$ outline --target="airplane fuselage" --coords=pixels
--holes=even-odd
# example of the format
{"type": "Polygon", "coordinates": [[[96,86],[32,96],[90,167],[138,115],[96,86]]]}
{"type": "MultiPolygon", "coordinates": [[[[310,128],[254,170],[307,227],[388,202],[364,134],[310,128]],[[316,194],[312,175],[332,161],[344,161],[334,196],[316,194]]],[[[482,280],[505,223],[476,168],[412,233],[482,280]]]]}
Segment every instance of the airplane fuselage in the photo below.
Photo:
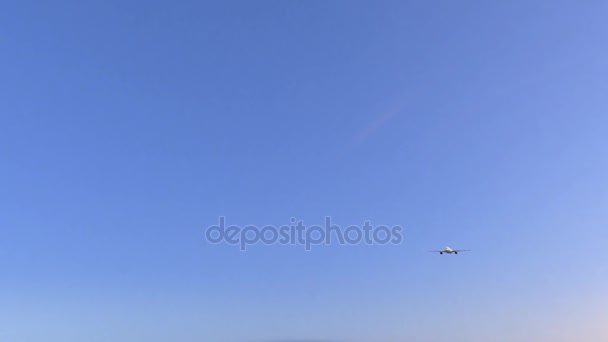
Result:
{"type": "Polygon", "coordinates": [[[458,254],[458,251],[456,251],[449,247],[447,247],[442,251],[439,253],[441,254],[445,253],[450,254],[458,254]]]}

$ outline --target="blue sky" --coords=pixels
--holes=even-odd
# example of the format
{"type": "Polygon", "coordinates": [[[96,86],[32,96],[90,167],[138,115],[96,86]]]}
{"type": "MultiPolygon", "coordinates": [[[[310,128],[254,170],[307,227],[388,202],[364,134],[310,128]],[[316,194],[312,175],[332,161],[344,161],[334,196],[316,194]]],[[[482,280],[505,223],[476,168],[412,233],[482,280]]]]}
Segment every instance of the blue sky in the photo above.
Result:
{"type": "Polygon", "coordinates": [[[0,339],[14,342],[129,341],[248,341],[326,339],[348,341],[524,341],[608,340],[603,317],[607,303],[608,147],[608,28],[605,23],[608,6],[600,1],[425,2],[287,1],[248,2],[62,1],[53,3],[14,1],[5,3],[0,12],[0,190],[0,339]],[[232,246],[206,244],[204,230],[224,215],[230,224],[283,225],[293,217],[318,225],[329,214],[338,225],[372,223],[404,226],[404,242],[398,246],[321,246],[308,253],[298,246],[254,246],[244,253],[232,246]],[[427,252],[447,245],[474,250],[467,254],[441,257],[427,252]]]}

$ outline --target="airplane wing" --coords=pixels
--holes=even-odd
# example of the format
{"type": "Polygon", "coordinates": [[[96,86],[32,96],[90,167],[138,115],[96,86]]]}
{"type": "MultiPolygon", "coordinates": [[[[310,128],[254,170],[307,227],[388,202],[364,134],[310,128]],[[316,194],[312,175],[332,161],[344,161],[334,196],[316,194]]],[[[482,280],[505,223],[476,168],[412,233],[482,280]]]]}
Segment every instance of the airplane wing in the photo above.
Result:
{"type": "Polygon", "coordinates": [[[471,251],[472,250],[453,250],[457,252],[471,251]]]}
{"type": "Polygon", "coordinates": [[[438,253],[441,252],[445,252],[443,250],[439,251],[441,250],[435,250],[433,251],[428,251],[431,252],[438,253]]]}

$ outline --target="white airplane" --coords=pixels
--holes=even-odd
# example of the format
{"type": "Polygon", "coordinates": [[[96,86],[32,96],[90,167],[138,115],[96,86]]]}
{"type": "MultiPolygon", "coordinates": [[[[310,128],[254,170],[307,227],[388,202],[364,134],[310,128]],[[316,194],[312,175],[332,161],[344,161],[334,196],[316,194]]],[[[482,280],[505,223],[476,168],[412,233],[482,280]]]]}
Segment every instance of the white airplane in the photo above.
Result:
{"type": "Polygon", "coordinates": [[[436,251],[432,251],[430,252],[435,252],[441,254],[445,253],[450,254],[458,254],[458,252],[471,251],[469,250],[459,250],[453,249],[448,246],[446,246],[444,250],[436,251]]]}

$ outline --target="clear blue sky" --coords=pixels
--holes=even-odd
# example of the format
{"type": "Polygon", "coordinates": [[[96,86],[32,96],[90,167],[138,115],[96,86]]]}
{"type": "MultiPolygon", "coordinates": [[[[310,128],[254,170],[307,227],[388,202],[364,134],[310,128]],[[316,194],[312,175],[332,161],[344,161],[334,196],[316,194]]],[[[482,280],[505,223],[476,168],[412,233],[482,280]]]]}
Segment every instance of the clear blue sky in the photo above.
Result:
{"type": "Polygon", "coordinates": [[[0,9],[0,339],[13,342],[246,341],[328,339],[347,341],[541,341],[608,340],[605,322],[608,281],[608,47],[607,4],[601,1],[418,2],[290,1],[205,3],[198,1],[70,1],[48,2],[8,1],[0,9]],[[222,215],[232,224],[287,224],[292,216],[314,225],[330,214],[337,224],[402,224],[405,238],[401,246],[319,247],[308,253],[298,246],[256,246],[245,253],[231,246],[205,244],[204,230],[222,215]],[[447,245],[474,250],[458,256],[439,256],[427,252],[447,245]]]}

